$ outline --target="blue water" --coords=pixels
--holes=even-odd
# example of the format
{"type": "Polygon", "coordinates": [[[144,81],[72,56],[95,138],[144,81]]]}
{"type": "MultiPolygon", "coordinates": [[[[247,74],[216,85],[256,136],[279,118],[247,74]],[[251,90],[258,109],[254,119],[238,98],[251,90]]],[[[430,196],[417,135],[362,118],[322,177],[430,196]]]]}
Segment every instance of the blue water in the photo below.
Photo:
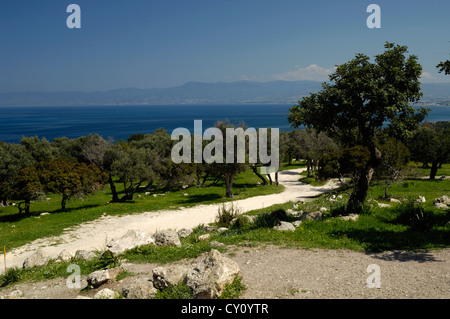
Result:
{"type": "MultiPolygon", "coordinates": [[[[203,130],[214,125],[215,121],[228,119],[234,124],[239,124],[242,120],[248,127],[261,128],[274,127],[286,132],[291,130],[287,119],[291,105],[282,104],[256,105],[199,105],[129,106],[89,106],[67,107],[0,107],[0,141],[11,143],[18,143],[23,136],[33,136],[44,137],[50,141],[57,137],[75,138],[97,133],[105,138],[111,137],[116,140],[127,139],[130,135],[140,133],[151,133],[162,126],[170,134],[173,129],[180,127],[186,128],[193,132],[194,120],[203,120],[203,130]]],[[[430,107],[431,111],[426,120],[431,122],[442,121],[450,121],[450,107],[430,107]]]]}

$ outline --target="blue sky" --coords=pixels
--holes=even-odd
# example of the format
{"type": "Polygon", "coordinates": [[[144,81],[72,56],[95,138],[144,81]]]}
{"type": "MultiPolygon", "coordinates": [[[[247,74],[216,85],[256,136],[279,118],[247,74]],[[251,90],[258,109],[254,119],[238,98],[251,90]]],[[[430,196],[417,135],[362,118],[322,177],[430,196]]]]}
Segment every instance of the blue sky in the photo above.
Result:
{"type": "Polygon", "coordinates": [[[145,88],[177,86],[189,81],[211,82],[248,80],[261,81],[284,80],[325,80],[335,65],[347,62],[358,52],[373,56],[382,52],[386,41],[408,46],[410,53],[418,56],[424,71],[422,82],[450,82],[450,76],[439,75],[435,67],[439,62],[450,58],[450,1],[446,0],[370,0],[332,0],[312,1],[290,0],[71,0],[0,0],[0,92],[31,91],[93,91],[130,87],[145,88]],[[81,6],[81,29],[68,29],[66,8],[71,2],[81,6]],[[369,29],[366,24],[368,4],[377,3],[381,8],[381,29],[369,29]]]}

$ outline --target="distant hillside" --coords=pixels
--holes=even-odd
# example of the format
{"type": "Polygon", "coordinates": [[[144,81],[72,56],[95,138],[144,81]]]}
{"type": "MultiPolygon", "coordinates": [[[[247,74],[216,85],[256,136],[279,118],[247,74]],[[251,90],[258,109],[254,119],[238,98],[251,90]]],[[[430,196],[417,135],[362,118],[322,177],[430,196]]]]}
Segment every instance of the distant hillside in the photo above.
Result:
{"type": "MultiPolygon", "coordinates": [[[[169,88],[158,88],[146,89],[126,88],[100,92],[40,92],[6,93],[0,94],[0,106],[74,106],[81,105],[85,106],[92,105],[135,105],[146,104],[150,105],[179,104],[227,104],[250,103],[285,103],[289,104],[296,103],[300,98],[321,90],[321,82],[309,81],[283,81],[261,82],[239,81],[237,82],[221,82],[211,83],[189,82],[180,86],[169,88]]],[[[450,101],[450,84],[422,84],[422,90],[424,94],[423,103],[435,102],[439,104],[443,101],[450,101]]]]}

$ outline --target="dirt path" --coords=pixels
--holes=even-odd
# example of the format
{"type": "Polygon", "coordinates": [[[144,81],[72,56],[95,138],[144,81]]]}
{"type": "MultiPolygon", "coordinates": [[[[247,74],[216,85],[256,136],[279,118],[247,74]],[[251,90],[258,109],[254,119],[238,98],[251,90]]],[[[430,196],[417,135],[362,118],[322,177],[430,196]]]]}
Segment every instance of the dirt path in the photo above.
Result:
{"type": "MultiPolygon", "coordinates": [[[[409,252],[395,251],[373,254],[369,254],[345,250],[297,249],[287,249],[271,246],[261,246],[257,247],[229,247],[224,254],[238,263],[246,289],[240,298],[247,299],[407,299],[450,299],[450,249],[435,251],[409,252]],[[373,271],[367,272],[369,265],[378,265],[380,272],[380,287],[369,288],[367,283],[368,277],[374,275],[373,271]]],[[[122,286],[139,279],[151,279],[155,264],[123,264],[123,268],[133,273],[134,276],[111,282],[85,293],[67,287],[65,277],[36,283],[19,284],[0,291],[0,296],[5,296],[18,288],[23,294],[24,299],[73,299],[79,296],[92,297],[101,289],[107,288],[120,292],[122,286]]],[[[185,264],[191,264],[199,260],[183,260],[178,262],[185,264]]],[[[81,282],[82,289],[88,284],[84,275],[81,282]]]]}
{"type": "MultiPolygon", "coordinates": [[[[24,260],[40,248],[51,257],[56,258],[63,249],[74,252],[81,249],[86,250],[104,250],[107,244],[112,238],[121,237],[130,229],[139,230],[151,234],[159,230],[171,229],[178,230],[182,228],[193,228],[201,224],[207,224],[214,221],[220,204],[200,205],[194,207],[175,210],[167,210],[116,217],[106,216],[92,222],[85,223],[66,231],[60,236],[39,239],[7,253],[6,262],[8,267],[21,267],[24,260]]],[[[232,202],[244,212],[290,201],[303,200],[332,189],[337,185],[331,181],[322,187],[316,187],[299,182],[299,173],[306,169],[298,169],[279,172],[279,183],[286,187],[282,193],[255,197],[232,202]]],[[[4,272],[3,259],[0,263],[0,273],[4,272]]]]}

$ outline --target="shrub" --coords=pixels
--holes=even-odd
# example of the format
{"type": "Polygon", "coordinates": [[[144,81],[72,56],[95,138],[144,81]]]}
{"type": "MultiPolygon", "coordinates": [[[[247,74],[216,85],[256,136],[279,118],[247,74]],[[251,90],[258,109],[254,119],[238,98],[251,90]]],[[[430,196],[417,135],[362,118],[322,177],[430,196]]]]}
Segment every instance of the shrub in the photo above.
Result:
{"type": "Polygon", "coordinates": [[[240,215],[238,216],[237,216],[231,228],[234,229],[244,230],[249,229],[252,223],[248,217],[244,215],[240,215]]]}
{"type": "Polygon", "coordinates": [[[411,230],[416,231],[428,231],[436,224],[437,220],[436,216],[432,210],[426,210],[420,205],[415,204],[412,200],[400,205],[396,209],[397,217],[395,222],[402,225],[409,226],[411,230]]]}
{"type": "Polygon", "coordinates": [[[226,285],[226,286],[220,297],[220,299],[237,299],[246,289],[246,287],[244,283],[243,284],[243,279],[241,275],[237,275],[231,284],[226,285]]]}
{"type": "Polygon", "coordinates": [[[5,287],[10,284],[16,283],[16,282],[20,281],[21,277],[22,277],[20,268],[14,267],[7,270],[6,273],[0,276],[0,287],[5,287]]]}
{"type": "Polygon", "coordinates": [[[219,227],[228,227],[231,225],[231,221],[237,217],[241,214],[241,211],[238,207],[233,204],[227,208],[224,203],[218,210],[218,214],[216,218],[216,222],[219,227]]]}
{"type": "Polygon", "coordinates": [[[120,261],[118,256],[113,256],[115,255],[111,252],[107,250],[100,256],[98,260],[96,260],[94,265],[94,269],[97,270],[109,269],[114,268],[120,265],[120,261]]]}
{"type": "Polygon", "coordinates": [[[258,215],[253,224],[254,228],[271,228],[278,225],[281,221],[288,221],[293,218],[287,214],[285,210],[279,209],[271,212],[265,212],[261,214],[258,215]]]}
{"type": "Polygon", "coordinates": [[[160,290],[159,289],[157,293],[155,299],[192,299],[192,291],[190,287],[185,283],[184,282],[174,286],[170,286],[160,290]]]}

